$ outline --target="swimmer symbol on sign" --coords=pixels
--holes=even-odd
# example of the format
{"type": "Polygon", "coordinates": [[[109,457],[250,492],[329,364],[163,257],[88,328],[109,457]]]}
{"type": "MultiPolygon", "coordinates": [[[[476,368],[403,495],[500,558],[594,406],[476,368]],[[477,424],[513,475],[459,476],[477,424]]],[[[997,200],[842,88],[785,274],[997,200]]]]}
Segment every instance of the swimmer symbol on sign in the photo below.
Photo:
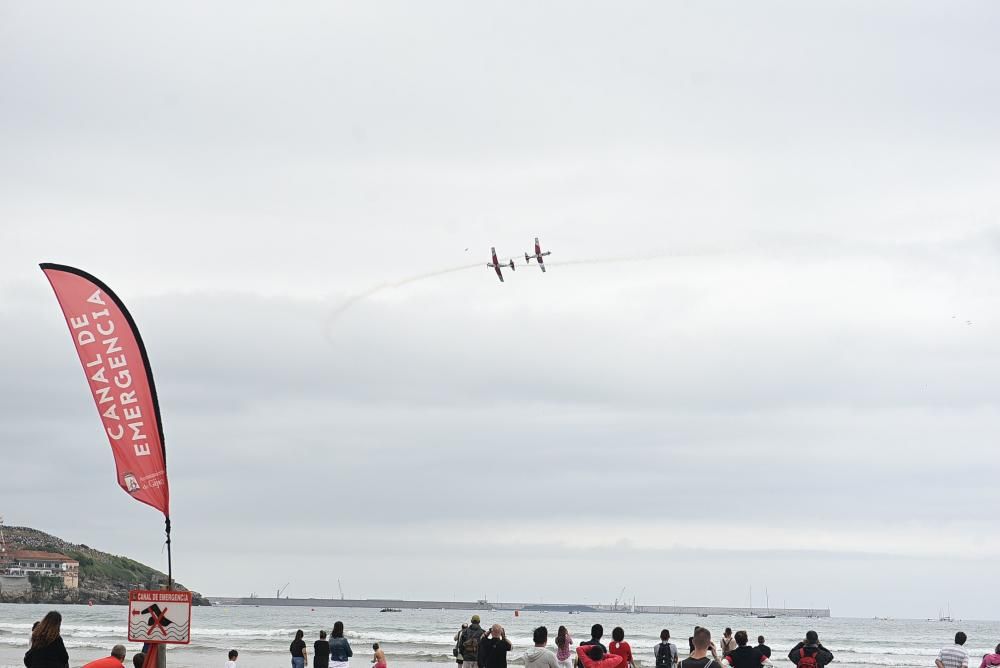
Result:
{"type": "Polygon", "coordinates": [[[161,611],[158,605],[154,604],[140,611],[132,611],[133,616],[146,615],[150,615],[147,621],[147,635],[152,635],[154,631],[158,628],[165,634],[166,628],[173,622],[165,617],[167,609],[166,607],[161,611]]]}

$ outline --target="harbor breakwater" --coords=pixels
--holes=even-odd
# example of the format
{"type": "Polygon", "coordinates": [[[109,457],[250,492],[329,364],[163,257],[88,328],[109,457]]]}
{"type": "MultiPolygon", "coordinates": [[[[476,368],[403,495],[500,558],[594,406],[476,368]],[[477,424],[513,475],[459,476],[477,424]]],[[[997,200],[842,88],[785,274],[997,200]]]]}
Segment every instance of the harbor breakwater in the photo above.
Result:
{"type": "Polygon", "coordinates": [[[458,610],[484,612],[498,610],[548,611],[570,613],[593,612],[611,612],[645,614],[666,614],[712,616],[733,616],[829,618],[830,609],[792,608],[768,609],[741,607],[682,606],[641,605],[629,606],[574,604],[553,604],[469,601],[400,600],[394,599],[334,599],[300,598],[226,597],[209,597],[213,605],[248,606],[283,606],[379,609],[458,610]]]}

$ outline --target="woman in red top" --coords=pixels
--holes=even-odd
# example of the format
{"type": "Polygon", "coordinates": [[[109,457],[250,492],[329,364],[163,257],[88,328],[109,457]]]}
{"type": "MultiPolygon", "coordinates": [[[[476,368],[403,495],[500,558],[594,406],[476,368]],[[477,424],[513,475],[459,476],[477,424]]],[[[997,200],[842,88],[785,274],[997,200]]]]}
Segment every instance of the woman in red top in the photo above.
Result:
{"type": "Polygon", "coordinates": [[[609,646],[609,653],[613,655],[621,656],[623,661],[622,668],[635,668],[634,662],[630,646],[627,642],[624,642],[624,630],[620,627],[615,627],[612,632],[613,641],[609,646]]]}

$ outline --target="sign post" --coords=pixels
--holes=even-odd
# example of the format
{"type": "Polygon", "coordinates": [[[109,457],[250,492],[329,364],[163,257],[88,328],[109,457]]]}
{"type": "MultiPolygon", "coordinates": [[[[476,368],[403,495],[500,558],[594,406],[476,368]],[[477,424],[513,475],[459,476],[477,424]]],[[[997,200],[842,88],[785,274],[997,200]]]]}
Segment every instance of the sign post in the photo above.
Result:
{"type": "Polygon", "coordinates": [[[158,644],[189,644],[190,637],[192,594],[188,591],[134,590],[129,592],[128,640],[132,642],[158,644]]]}

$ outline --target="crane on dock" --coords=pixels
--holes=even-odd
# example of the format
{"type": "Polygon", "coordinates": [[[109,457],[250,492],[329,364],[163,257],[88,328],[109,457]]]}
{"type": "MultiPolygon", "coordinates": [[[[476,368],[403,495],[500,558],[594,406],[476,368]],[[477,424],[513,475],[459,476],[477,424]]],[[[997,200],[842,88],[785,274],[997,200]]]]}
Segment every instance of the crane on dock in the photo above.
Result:
{"type": "Polygon", "coordinates": [[[619,601],[620,599],[624,605],[625,601],[623,597],[627,587],[623,587],[620,593],[615,599],[613,607],[613,611],[618,611],[619,607],[619,601]]]}
{"type": "Polygon", "coordinates": [[[283,592],[286,590],[290,583],[286,583],[286,584],[278,589],[276,594],[276,598],[280,599],[283,592]]]}

